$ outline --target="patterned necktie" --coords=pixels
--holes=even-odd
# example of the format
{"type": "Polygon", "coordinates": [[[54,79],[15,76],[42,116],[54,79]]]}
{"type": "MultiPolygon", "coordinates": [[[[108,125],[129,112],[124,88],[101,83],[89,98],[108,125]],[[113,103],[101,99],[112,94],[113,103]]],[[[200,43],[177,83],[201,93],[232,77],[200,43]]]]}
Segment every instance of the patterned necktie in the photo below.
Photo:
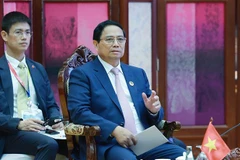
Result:
{"type": "MultiPolygon", "coordinates": [[[[22,111],[27,109],[28,107],[27,108],[28,97],[26,91],[23,86],[19,83],[18,87],[17,96],[17,101],[18,115],[21,119],[22,117],[22,111]]],[[[18,66],[19,68],[19,70],[18,75],[20,79],[21,79],[24,84],[25,88],[26,87],[28,86],[27,81],[27,70],[25,64],[22,62],[20,62],[18,66]]]]}
{"type": "Polygon", "coordinates": [[[119,76],[119,72],[120,72],[118,68],[114,68],[110,71],[115,75],[115,83],[117,95],[119,102],[121,106],[125,121],[125,126],[123,126],[134,134],[136,134],[137,133],[133,113],[130,107],[129,103],[122,87],[120,81],[119,76]]]}

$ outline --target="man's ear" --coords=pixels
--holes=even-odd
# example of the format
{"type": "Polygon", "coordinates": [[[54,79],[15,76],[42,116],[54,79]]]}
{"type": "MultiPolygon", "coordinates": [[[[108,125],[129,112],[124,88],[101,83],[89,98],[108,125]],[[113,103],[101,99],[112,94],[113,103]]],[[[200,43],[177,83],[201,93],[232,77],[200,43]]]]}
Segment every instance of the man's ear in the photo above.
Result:
{"type": "Polygon", "coordinates": [[[93,44],[96,50],[98,51],[98,42],[95,40],[93,40],[93,44]]]}
{"type": "Polygon", "coordinates": [[[7,37],[8,35],[6,31],[2,30],[1,33],[2,39],[6,42],[7,41],[7,37]]]}

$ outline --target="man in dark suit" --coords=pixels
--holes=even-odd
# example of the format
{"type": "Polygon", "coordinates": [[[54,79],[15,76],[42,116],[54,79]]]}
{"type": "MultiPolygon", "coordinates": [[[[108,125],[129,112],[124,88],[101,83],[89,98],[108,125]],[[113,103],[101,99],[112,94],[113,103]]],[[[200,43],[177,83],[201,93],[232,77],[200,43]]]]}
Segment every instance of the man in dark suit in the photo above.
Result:
{"type": "MultiPolygon", "coordinates": [[[[34,155],[36,160],[54,160],[58,151],[58,143],[54,139],[37,132],[45,129],[46,128],[42,125],[46,119],[53,118],[60,118],[62,117],[60,113],[59,108],[55,102],[46,71],[42,65],[26,57],[25,52],[29,46],[32,33],[31,30],[31,22],[28,17],[20,12],[11,12],[3,16],[1,36],[5,43],[5,54],[0,59],[0,158],[3,153],[18,153],[34,155]],[[23,110],[18,109],[21,105],[25,110],[34,108],[37,114],[32,116],[30,119],[22,119],[23,110]],[[26,76],[22,77],[19,75],[21,68],[18,67],[21,62],[23,66],[26,76]],[[23,93],[21,99],[19,94],[22,89],[23,93]],[[27,79],[24,84],[23,79],[27,79]],[[21,100],[21,104],[17,102],[21,100]]],[[[63,128],[63,123],[58,123],[52,126],[53,129],[59,129],[63,128]]]]}
{"type": "MultiPolygon", "coordinates": [[[[170,142],[159,146],[139,156],[136,156],[129,147],[136,144],[137,140],[134,135],[153,125],[158,124],[164,117],[164,112],[156,92],[150,89],[149,83],[146,74],[143,69],[124,64],[120,62],[120,58],[124,55],[125,43],[126,41],[125,34],[120,24],[108,20],[99,24],[95,29],[93,35],[93,43],[98,53],[98,57],[93,61],[85,64],[72,71],[70,77],[69,85],[68,108],[70,112],[71,119],[74,123],[88,125],[92,126],[97,125],[101,127],[101,135],[96,138],[98,160],[106,159],[107,160],[128,160],[165,158],[174,159],[182,155],[185,150],[177,145],[170,142]],[[127,102],[123,107],[122,98],[119,97],[119,86],[117,83],[117,79],[119,79],[124,93],[125,99],[127,102]],[[115,74],[113,70],[118,70],[115,74]],[[118,73],[118,78],[114,75],[118,73]],[[131,112],[131,116],[127,115],[127,114],[131,112]],[[126,114],[124,110],[128,110],[126,114]]],[[[84,152],[84,140],[80,137],[80,148],[81,148],[80,152],[84,152]]],[[[80,153],[80,159],[86,159],[85,154],[80,153]]]]}

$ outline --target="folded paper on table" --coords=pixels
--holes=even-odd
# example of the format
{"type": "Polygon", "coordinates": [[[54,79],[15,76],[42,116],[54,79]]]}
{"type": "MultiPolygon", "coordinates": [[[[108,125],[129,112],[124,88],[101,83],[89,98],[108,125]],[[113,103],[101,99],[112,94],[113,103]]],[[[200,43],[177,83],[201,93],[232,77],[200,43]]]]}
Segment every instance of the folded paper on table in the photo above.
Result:
{"type": "Polygon", "coordinates": [[[167,142],[168,142],[168,139],[159,131],[155,125],[141,132],[136,135],[135,135],[138,141],[136,145],[130,147],[131,150],[138,156],[154,148],[167,142]]]}

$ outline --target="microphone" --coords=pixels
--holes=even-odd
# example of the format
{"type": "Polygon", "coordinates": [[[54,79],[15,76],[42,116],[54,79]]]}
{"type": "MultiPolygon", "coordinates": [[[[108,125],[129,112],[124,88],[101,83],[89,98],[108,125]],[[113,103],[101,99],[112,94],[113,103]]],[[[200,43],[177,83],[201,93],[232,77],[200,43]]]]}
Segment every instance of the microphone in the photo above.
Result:
{"type": "Polygon", "coordinates": [[[188,160],[188,155],[189,155],[191,151],[190,148],[187,147],[187,153],[185,155],[185,160],[188,160]]]}
{"type": "Polygon", "coordinates": [[[223,136],[232,130],[239,126],[240,126],[240,123],[238,123],[238,124],[232,127],[220,135],[222,137],[223,136]]]}

